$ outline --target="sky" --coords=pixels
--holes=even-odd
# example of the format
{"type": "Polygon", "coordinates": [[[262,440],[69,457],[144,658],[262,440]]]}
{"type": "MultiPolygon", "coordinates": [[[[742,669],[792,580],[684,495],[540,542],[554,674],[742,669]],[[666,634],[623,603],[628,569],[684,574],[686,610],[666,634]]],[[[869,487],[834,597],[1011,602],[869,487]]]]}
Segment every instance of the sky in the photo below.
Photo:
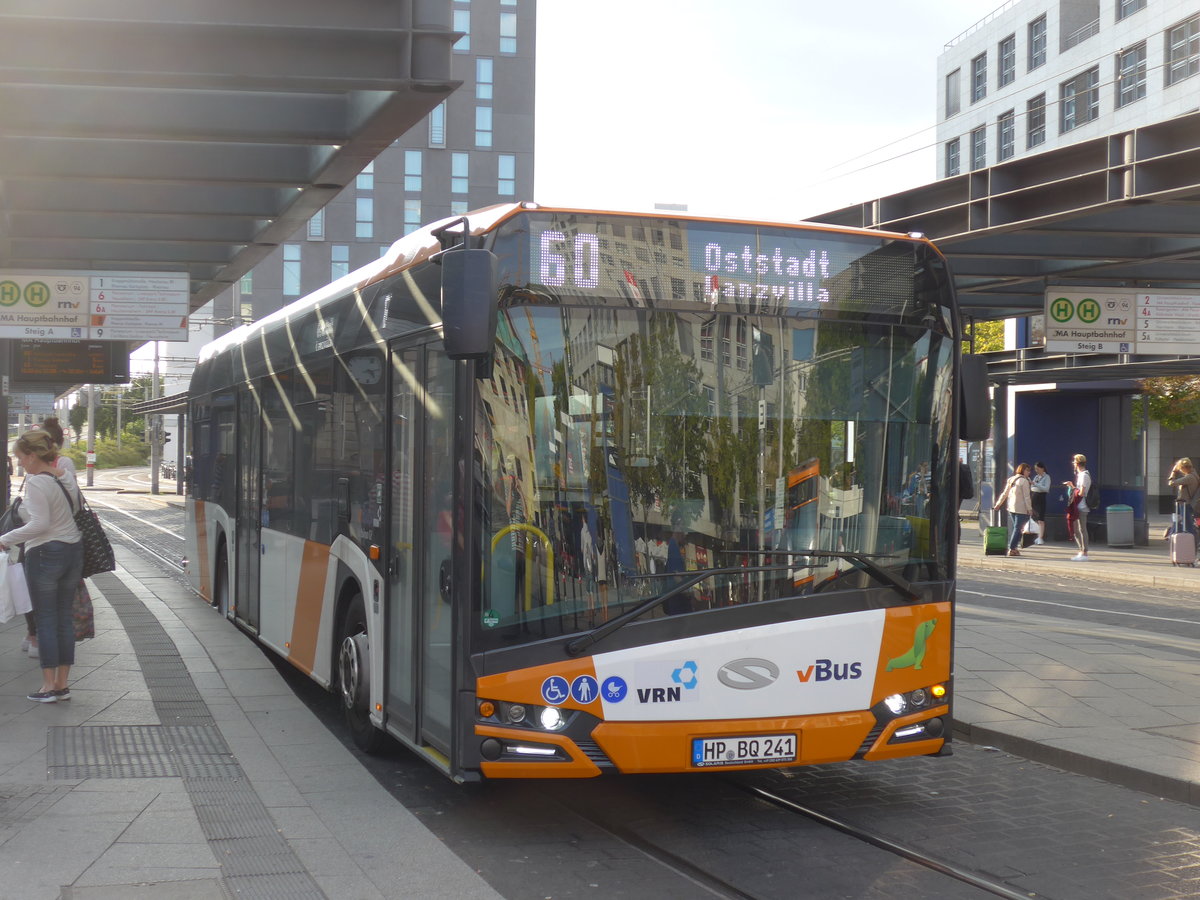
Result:
{"type": "Polygon", "coordinates": [[[636,211],[651,210],[656,203],[686,204],[690,213],[705,215],[791,220],[808,218],[935,180],[936,63],[944,45],[1001,6],[1004,0],[926,0],[916,3],[852,0],[842,3],[799,0],[538,0],[534,199],[541,203],[636,211]]]}

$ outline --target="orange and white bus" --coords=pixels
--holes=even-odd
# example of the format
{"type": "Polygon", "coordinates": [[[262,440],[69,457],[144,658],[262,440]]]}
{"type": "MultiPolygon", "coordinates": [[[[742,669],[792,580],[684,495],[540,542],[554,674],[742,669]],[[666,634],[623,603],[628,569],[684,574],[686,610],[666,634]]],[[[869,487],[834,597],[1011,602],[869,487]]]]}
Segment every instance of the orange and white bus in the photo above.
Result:
{"type": "Polygon", "coordinates": [[[944,753],[950,738],[958,438],[978,436],[984,382],[959,358],[959,315],[944,258],[922,237],[830,227],[549,208],[527,203],[493,207],[409,234],[377,261],[272,315],[215,340],[202,354],[189,388],[192,463],[187,513],[189,577],[199,593],[264,645],[340,697],[354,738],[368,750],[389,734],[456,779],[593,776],[606,773],[691,772],[944,753]],[[793,504],[785,472],[839,472],[838,497],[856,497],[854,543],[770,551],[763,539],[788,506],[804,517],[817,496],[793,504]],[[929,462],[927,539],[898,552],[885,512],[898,480],[921,461],[929,462]],[[796,580],[797,555],[811,567],[835,559],[838,578],[796,580]]]}

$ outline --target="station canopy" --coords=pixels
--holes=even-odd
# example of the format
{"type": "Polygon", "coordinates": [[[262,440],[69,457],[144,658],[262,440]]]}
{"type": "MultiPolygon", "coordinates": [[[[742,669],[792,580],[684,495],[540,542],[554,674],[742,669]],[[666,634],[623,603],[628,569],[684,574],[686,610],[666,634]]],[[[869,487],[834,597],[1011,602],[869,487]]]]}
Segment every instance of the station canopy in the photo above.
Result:
{"type": "MultiPolygon", "coordinates": [[[[964,316],[984,320],[1042,314],[1048,285],[1132,291],[1154,289],[1195,290],[1200,297],[1200,113],[1188,115],[1020,158],[814,217],[815,222],[925,234],[936,242],[949,261],[964,316]]],[[[1076,381],[1200,373],[1199,357],[1096,354],[1066,356],[1033,349],[997,359],[988,365],[991,377],[1007,382],[1076,381]]]]}
{"type": "Polygon", "coordinates": [[[293,234],[399,136],[416,124],[453,91],[449,5],[438,0],[385,3],[369,0],[209,0],[181,3],[146,0],[6,0],[0,7],[0,269],[187,272],[192,312],[224,291],[293,234]]]}

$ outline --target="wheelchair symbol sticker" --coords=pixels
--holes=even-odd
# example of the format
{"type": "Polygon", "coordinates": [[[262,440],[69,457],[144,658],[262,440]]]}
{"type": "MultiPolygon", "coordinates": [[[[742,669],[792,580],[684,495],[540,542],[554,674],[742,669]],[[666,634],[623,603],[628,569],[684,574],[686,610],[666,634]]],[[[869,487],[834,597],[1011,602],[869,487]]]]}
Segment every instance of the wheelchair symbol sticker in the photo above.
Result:
{"type": "Polygon", "coordinates": [[[550,676],[543,681],[541,688],[541,695],[548,705],[558,705],[567,700],[570,695],[570,690],[567,680],[560,676],[550,676]]]}
{"type": "Polygon", "coordinates": [[[626,697],[628,688],[624,679],[618,676],[611,676],[604,681],[602,692],[604,702],[615,703],[620,702],[626,697]]]}
{"type": "Polygon", "coordinates": [[[597,698],[598,688],[596,679],[589,675],[580,675],[572,681],[570,690],[572,698],[577,702],[584,705],[592,703],[597,698]]]}

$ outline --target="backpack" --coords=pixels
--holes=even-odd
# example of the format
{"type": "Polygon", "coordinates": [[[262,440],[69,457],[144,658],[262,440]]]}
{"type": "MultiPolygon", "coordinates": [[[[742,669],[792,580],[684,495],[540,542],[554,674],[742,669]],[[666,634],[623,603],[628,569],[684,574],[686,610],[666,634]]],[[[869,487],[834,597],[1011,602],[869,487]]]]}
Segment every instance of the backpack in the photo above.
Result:
{"type": "Polygon", "coordinates": [[[1084,501],[1089,510],[1093,510],[1098,509],[1101,501],[1099,489],[1093,477],[1088,488],[1084,501]]]}

